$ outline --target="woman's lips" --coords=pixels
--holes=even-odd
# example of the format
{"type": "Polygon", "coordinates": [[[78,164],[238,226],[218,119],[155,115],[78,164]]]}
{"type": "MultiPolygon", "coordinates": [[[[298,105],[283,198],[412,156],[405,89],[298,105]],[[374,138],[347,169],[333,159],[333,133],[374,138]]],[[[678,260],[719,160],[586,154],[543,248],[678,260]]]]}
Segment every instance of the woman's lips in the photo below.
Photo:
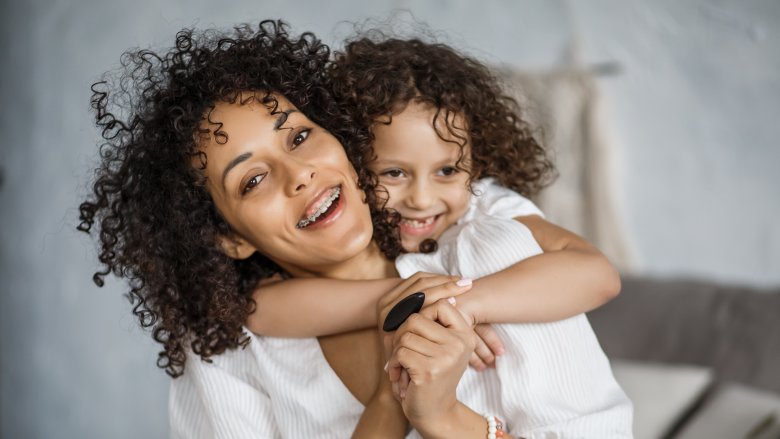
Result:
{"type": "Polygon", "coordinates": [[[325,197],[318,196],[317,200],[306,212],[313,212],[307,217],[300,220],[296,227],[303,230],[315,230],[326,226],[337,220],[340,216],[344,209],[346,202],[341,186],[337,186],[330,192],[326,192],[325,197]]]}
{"type": "Polygon", "coordinates": [[[335,186],[324,190],[309,204],[303,216],[296,225],[297,228],[302,229],[317,221],[331,206],[339,197],[341,192],[341,186],[335,186]]]}
{"type": "Polygon", "coordinates": [[[439,221],[440,215],[435,215],[430,217],[418,218],[402,218],[399,224],[400,232],[403,234],[418,236],[427,236],[432,235],[439,221]]]}

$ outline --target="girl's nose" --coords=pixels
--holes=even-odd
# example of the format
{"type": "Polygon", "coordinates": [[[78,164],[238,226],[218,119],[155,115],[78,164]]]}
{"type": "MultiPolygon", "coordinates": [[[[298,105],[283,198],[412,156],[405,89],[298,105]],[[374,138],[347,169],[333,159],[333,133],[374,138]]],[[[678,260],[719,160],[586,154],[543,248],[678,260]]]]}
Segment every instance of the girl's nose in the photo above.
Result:
{"type": "Polygon", "coordinates": [[[430,185],[425,182],[418,182],[413,185],[406,198],[407,205],[411,208],[418,210],[426,210],[432,206],[434,197],[433,196],[430,185]]]}

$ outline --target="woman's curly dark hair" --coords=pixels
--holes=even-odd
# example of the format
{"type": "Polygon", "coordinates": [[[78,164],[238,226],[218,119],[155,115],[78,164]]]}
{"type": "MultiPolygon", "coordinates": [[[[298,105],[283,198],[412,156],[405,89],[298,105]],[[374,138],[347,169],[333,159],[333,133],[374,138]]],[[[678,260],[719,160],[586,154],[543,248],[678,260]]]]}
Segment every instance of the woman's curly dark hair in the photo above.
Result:
{"type": "MultiPolygon", "coordinates": [[[[461,155],[467,141],[471,141],[470,180],[492,176],[502,185],[530,198],[550,182],[554,174],[554,168],[545,150],[535,139],[528,124],[522,119],[519,104],[502,90],[495,77],[485,65],[456,51],[447,45],[408,39],[387,38],[380,32],[374,31],[348,42],[344,50],[337,53],[329,71],[334,93],[353,126],[347,149],[354,166],[361,171],[367,193],[372,194],[383,190],[378,184],[378,177],[368,169],[367,164],[376,159],[371,128],[375,123],[392,123],[392,115],[403,110],[409,102],[414,101],[435,107],[434,127],[439,137],[445,140],[454,138],[461,147],[461,155]],[[454,115],[462,115],[467,125],[467,138],[453,126],[454,115]],[[438,130],[437,121],[441,116],[450,136],[446,136],[438,130]]],[[[400,219],[398,213],[374,206],[384,216],[383,229],[375,231],[375,237],[389,257],[393,258],[402,251],[398,234],[385,232],[389,225],[394,227],[400,219]]],[[[419,250],[426,252],[435,250],[435,242],[425,241],[419,250]]]]}
{"type": "Polygon", "coordinates": [[[217,237],[229,233],[231,228],[221,216],[203,185],[203,175],[192,163],[205,160],[198,148],[198,136],[211,134],[224,141],[226,134],[208,118],[217,102],[243,100],[241,92],[250,91],[274,112],[276,103],[270,91],[284,96],[313,121],[325,127],[338,124],[338,109],[326,82],[326,70],[331,50],[308,32],[293,39],[282,21],[263,21],[257,27],[241,25],[228,32],[183,30],[176,35],[175,46],[164,54],[142,49],[125,52],[121,71],[93,85],[92,107],[104,141],[100,149],[100,163],[90,197],[80,205],[80,230],[98,235],[100,243],[99,259],[103,266],[93,277],[100,287],[109,273],[126,278],[130,288],[128,295],[141,326],[152,329],[153,338],[164,346],[156,363],[174,378],[183,373],[188,345],[203,360],[249,342],[241,327],[255,306],[250,294],[259,280],[280,272],[279,267],[258,253],[246,261],[234,261],[221,252],[217,237]]]}

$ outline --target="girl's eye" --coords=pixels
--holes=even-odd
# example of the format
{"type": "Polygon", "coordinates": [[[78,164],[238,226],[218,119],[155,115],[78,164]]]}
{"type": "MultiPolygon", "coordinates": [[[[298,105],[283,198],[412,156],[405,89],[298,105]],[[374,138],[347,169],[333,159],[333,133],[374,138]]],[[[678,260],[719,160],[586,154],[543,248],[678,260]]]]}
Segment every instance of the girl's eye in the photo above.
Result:
{"type": "Polygon", "coordinates": [[[261,181],[265,178],[266,174],[264,173],[256,175],[247,181],[244,185],[242,191],[242,195],[247,193],[253,189],[255,187],[260,184],[261,181]]]}
{"type": "Polygon", "coordinates": [[[309,135],[311,130],[309,129],[305,129],[301,131],[294,137],[294,138],[292,142],[294,147],[297,147],[307,139],[309,135]]]}
{"type": "Polygon", "coordinates": [[[398,169],[390,169],[385,171],[380,174],[382,176],[386,176],[392,178],[399,178],[404,176],[404,174],[402,170],[398,169]]]}
{"type": "Polygon", "coordinates": [[[444,176],[450,176],[455,174],[459,172],[460,171],[456,168],[452,166],[446,166],[442,168],[441,167],[440,173],[444,176]]]}

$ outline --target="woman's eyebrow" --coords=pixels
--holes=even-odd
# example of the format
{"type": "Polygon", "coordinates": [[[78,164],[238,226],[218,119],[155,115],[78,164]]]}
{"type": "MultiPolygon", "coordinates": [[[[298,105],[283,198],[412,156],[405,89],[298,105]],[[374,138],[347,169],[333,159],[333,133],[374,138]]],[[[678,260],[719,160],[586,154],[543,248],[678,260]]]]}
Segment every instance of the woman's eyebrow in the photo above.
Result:
{"type": "Polygon", "coordinates": [[[229,162],[225,168],[222,175],[222,185],[224,188],[225,179],[229,171],[231,170],[239,164],[247,160],[253,155],[250,151],[245,153],[241,154],[229,162]]]}
{"type": "Polygon", "coordinates": [[[280,113],[275,122],[273,127],[275,132],[281,129],[282,125],[287,121],[290,114],[297,112],[297,110],[293,109],[287,109],[280,113]]]}

